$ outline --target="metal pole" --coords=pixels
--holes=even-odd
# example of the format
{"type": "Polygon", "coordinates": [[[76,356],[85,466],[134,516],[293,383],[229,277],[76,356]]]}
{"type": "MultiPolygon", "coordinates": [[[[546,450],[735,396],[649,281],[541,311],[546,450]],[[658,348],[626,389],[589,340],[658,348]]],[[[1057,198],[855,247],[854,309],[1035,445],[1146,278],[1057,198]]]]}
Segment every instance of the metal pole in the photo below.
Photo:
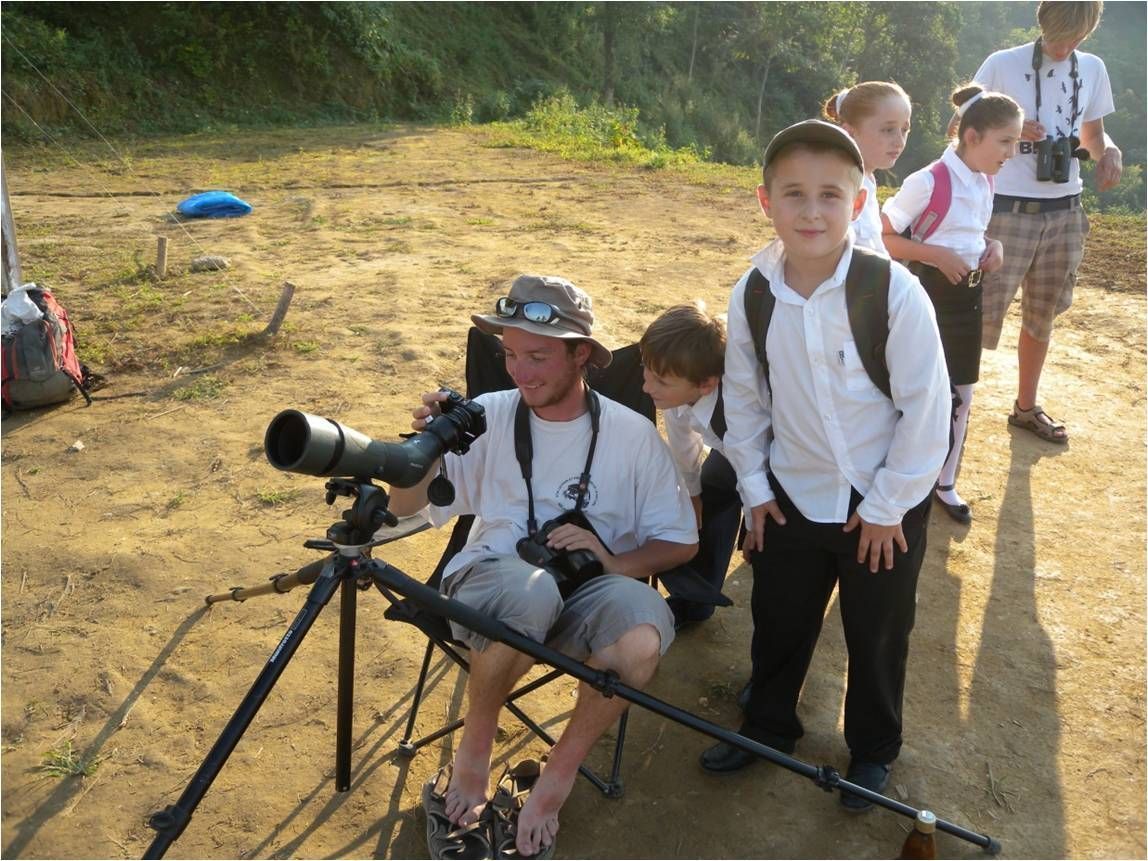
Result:
{"type": "Polygon", "coordinates": [[[22,284],[22,274],[16,240],[14,222],[11,211],[6,175],[6,168],[0,156],[0,191],[2,195],[2,295],[6,297],[12,289],[22,284]]]}

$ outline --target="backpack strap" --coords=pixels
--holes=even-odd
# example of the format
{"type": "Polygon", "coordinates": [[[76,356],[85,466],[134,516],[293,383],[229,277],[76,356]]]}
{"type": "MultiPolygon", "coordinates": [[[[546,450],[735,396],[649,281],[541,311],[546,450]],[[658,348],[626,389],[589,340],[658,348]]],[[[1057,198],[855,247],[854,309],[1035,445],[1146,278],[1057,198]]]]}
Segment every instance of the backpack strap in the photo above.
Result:
{"type": "Polygon", "coordinates": [[[934,180],[932,192],[924,210],[910,225],[910,238],[918,242],[924,242],[937,230],[949,211],[952,199],[952,182],[951,175],[947,167],[940,159],[930,164],[929,171],[934,180]]]}
{"type": "Polygon", "coordinates": [[[720,377],[717,389],[717,395],[713,411],[710,421],[710,429],[719,440],[723,440],[727,429],[727,425],[724,413],[724,404],[722,384],[720,377]]]}
{"type": "Polygon", "coordinates": [[[754,344],[755,352],[762,367],[766,385],[769,386],[769,366],[766,350],[766,338],[775,303],[775,299],[770,288],[768,281],[760,270],[755,266],[752,270],[747,281],[743,298],[746,317],[754,344]]]}
{"type": "Polygon", "coordinates": [[[874,385],[887,397],[892,398],[890,376],[885,354],[889,331],[888,304],[891,273],[890,259],[871,251],[855,246],[845,284],[845,296],[851,331],[862,364],[874,385]]]}

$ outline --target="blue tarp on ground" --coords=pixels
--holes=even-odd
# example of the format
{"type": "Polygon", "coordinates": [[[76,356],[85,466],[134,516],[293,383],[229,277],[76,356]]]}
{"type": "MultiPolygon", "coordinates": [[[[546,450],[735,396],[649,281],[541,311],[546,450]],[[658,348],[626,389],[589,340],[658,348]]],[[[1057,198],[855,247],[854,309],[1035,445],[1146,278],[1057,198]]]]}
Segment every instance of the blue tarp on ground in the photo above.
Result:
{"type": "Polygon", "coordinates": [[[221,191],[209,191],[191,196],[177,205],[177,212],[186,217],[206,217],[211,218],[244,216],[252,211],[252,206],[229,192],[221,191]]]}

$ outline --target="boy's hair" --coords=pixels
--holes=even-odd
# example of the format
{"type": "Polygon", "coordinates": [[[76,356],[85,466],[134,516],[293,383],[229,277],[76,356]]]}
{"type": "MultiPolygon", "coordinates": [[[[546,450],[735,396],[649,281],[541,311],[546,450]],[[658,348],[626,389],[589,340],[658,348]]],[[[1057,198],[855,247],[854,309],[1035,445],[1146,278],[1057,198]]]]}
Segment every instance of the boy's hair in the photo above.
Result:
{"type": "Polygon", "coordinates": [[[658,375],[674,375],[688,380],[697,386],[712,377],[719,377],[723,374],[726,342],[726,329],[723,321],[707,312],[704,302],[699,300],[692,304],[684,304],[671,307],[649,325],[638,344],[644,365],[658,375]]]}
{"type": "Polygon", "coordinates": [[[1044,40],[1056,42],[1082,39],[1090,35],[1098,26],[1102,14],[1103,4],[1102,0],[1092,0],[1092,2],[1064,2],[1064,0],[1040,0],[1037,11],[1037,18],[1044,40]]]}
{"type": "Polygon", "coordinates": [[[875,112],[879,104],[891,96],[903,98],[908,105],[912,103],[905,90],[895,82],[875,81],[866,81],[845,89],[829,97],[823,105],[822,113],[828,120],[840,124],[847,123],[854,126],[875,112]]]}
{"type": "Polygon", "coordinates": [[[950,132],[959,142],[963,142],[963,135],[970,127],[982,135],[991,129],[1007,126],[1023,116],[1023,111],[1016,101],[1003,93],[987,91],[979,84],[972,82],[958,87],[951,95],[951,101],[959,109],[975,97],[981,95],[950,123],[950,132]]]}

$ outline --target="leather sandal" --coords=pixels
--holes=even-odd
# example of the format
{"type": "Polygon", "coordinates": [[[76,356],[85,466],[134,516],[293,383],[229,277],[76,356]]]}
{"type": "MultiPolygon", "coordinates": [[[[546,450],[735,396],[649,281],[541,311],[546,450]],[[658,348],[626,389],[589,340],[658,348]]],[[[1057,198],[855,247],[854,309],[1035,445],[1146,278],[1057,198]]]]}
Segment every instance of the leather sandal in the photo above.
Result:
{"type": "Polygon", "coordinates": [[[935,496],[936,501],[950,517],[959,523],[967,525],[972,522],[972,516],[970,507],[966,503],[954,504],[945,501],[940,495],[941,492],[948,492],[954,490],[955,485],[937,485],[935,496]]]}
{"type": "Polygon", "coordinates": [[[1033,433],[1044,440],[1058,444],[1067,444],[1068,438],[1064,424],[1056,422],[1044,411],[1040,405],[1035,405],[1030,409],[1023,411],[1015,400],[1013,411],[1008,418],[1009,424],[1029,431],[1033,433]]]}

